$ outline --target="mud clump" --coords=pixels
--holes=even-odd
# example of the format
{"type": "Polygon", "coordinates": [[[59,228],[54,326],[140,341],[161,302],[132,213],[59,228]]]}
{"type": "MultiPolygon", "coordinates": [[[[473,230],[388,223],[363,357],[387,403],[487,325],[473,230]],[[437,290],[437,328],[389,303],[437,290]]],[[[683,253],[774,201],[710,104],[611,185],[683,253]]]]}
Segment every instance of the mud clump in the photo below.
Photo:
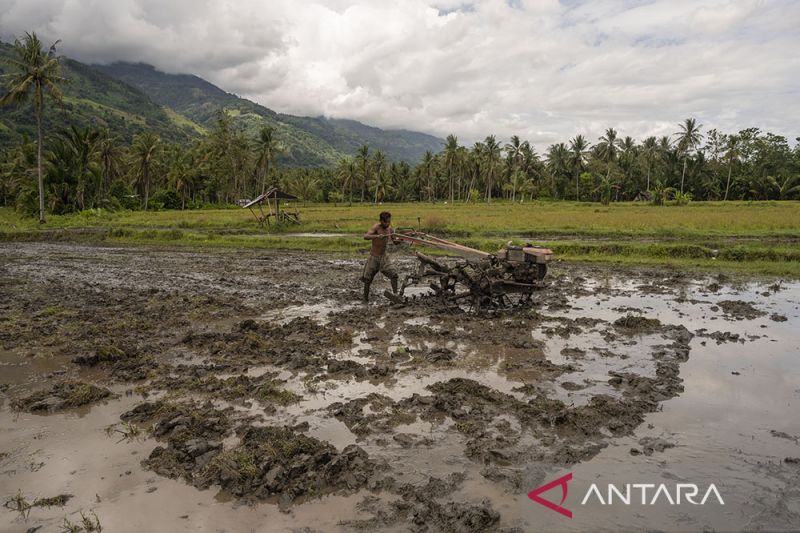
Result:
{"type": "Polygon", "coordinates": [[[344,423],[353,434],[362,437],[375,432],[392,432],[394,427],[406,423],[411,423],[416,419],[416,415],[413,411],[404,409],[389,397],[375,393],[371,393],[365,397],[352,400],[344,403],[340,402],[333,403],[326,408],[330,414],[344,423]],[[369,408],[369,414],[364,412],[365,407],[369,408]]]}
{"type": "Polygon", "coordinates": [[[288,405],[300,401],[302,397],[282,387],[283,382],[272,379],[273,374],[265,374],[255,378],[243,374],[226,378],[220,378],[212,374],[208,374],[205,369],[197,367],[187,369],[178,376],[166,376],[152,381],[150,387],[157,390],[163,390],[171,392],[202,394],[229,401],[243,401],[247,399],[255,399],[266,404],[268,409],[274,404],[279,405],[288,405]]]}
{"type": "Polygon", "coordinates": [[[718,305],[725,314],[738,320],[746,319],[751,320],[767,314],[764,312],[754,307],[751,303],[739,300],[725,300],[718,302],[718,305]]]}
{"type": "MultiPolygon", "coordinates": [[[[675,447],[675,444],[660,437],[644,437],[637,442],[642,448],[641,453],[647,456],[651,456],[655,452],[663,452],[667,449],[675,447]]],[[[631,449],[633,455],[633,448],[632,450],[631,449]]]]}
{"type": "Polygon", "coordinates": [[[342,379],[346,379],[352,377],[358,379],[366,379],[368,375],[365,367],[356,361],[348,360],[334,360],[329,361],[327,365],[327,371],[328,377],[332,377],[342,379]]]}
{"type": "Polygon", "coordinates": [[[129,345],[103,344],[95,349],[94,353],[89,355],[80,355],[73,358],[71,362],[83,367],[98,367],[110,370],[111,377],[120,382],[142,381],[147,378],[150,371],[159,367],[150,357],[144,357],[139,354],[137,349],[129,345]]]}
{"type": "Polygon", "coordinates": [[[151,427],[151,434],[158,439],[167,441],[167,446],[157,446],[141,464],[164,477],[177,478],[181,477],[192,482],[193,472],[203,467],[222,450],[222,440],[231,430],[233,423],[230,417],[233,408],[222,411],[213,408],[210,403],[200,406],[192,404],[169,404],[161,402],[146,402],[121,415],[121,419],[134,423],[143,423],[149,420],[155,420],[151,427]]]}
{"type": "Polygon", "coordinates": [[[52,412],[91,404],[113,396],[110,390],[87,383],[75,381],[68,381],[55,384],[48,390],[43,390],[13,401],[12,406],[17,409],[33,412],[52,412]]]}
{"type": "Polygon", "coordinates": [[[205,488],[215,483],[238,498],[253,499],[262,499],[278,495],[282,506],[290,505],[296,497],[318,495],[338,489],[354,490],[366,485],[375,488],[379,485],[379,478],[375,474],[379,470],[363,449],[356,445],[350,445],[340,452],[330,444],[299,433],[289,427],[248,427],[244,431],[239,445],[216,455],[206,466],[191,473],[197,487],[205,488]]]}
{"type": "Polygon", "coordinates": [[[322,365],[326,358],[318,356],[321,351],[347,345],[351,342],[352,332],[321,325],[308,318],[298,318],[282,325],[258,322],[249,318],[243,321],[226,333],[201,332],[191,332],[184,336],[181,344],[196,349],[206,349],[214,358],[240,363],[260,364],[269,363],[295,369],[322,365]]]}
{"type": "Polygon", "coordinates": [[[313,496],[340,489],[377,488],[380,484],[379,468],[360,447],[352,445],[339,452],[330,444],[305,435],[290,427],[256,427],[248,420],[235,420],[233,408],[218,410],[209,402],[201,406],[193,404],[172,404],[161,402],[145,402],[123,414],[120,418],[132,423],[144,423],[152,421],[151,432],[154,437],[167,442],[166,446],[157,446],[143,462],[143,466],[165,477],[182,479],[201,490],[216,485],[238,498],[250,501],[261,500],[277,496],[282,506],[289,506],[298,496],[313,496]],[[238,422],[239,443],[227,449],[223,442],[238,422]]]}
{"type": "Polygon", "coordinates": [[[565,357],[579,359],[585,357],[586,351],[580,348],[576,347],[566,347],[561,350],[561,355],[565,357]]]}
{"type": "Polygon", "coordinates": [[[709,334],[707,329],[701,328],[694,332],[699,337],[707,337],[716,340],[718,345],[727,342],[739,342],[743,344],[746,342],[738,333],[732,333],[729,331],[715,331],[709,334]]]}
{"type": "Polygon", "coordinates": [[[613,323],[616,328],[628,332],[652,331],[661,328],[661,322],[657,319],[651,319],[641,316],[629,314],[618,319],[613,323]]]}
{"type": "Polygon", "coordinates": [[[457,356],[456,352],[448,348],[444,347],[436,347],[429,350],[428,351],[425,356],[428,361],[434,363],[448,363],[454,360],[457,356]]]}
{"type": "Polygon", "coordinates": [[[101,364],[102,363],[112,363],[128,357],[126,352],[114,345],[108,344],[97,347],[94,354],[78,356],[73,359],[73,363],[83,366],[93,367],[101,364]]]}
{"type": "Polygon", "coordinates": [[[418,533],[437,531],[452,533],[475,533],[487,531],[516,531],[498,528],[501,516],[487,499],[477,503],[467,502],[440,501],[446,496],[454,492],[464,480],[463,474],[455,473],[444,479],[430,477],[426,485],[421,486],[403,485],[396,490],[401,494],[401,499],[385,502],[373,496],[366,496],[358,506],[359,510],[372,514],[374,518],[346,522],[343,524],[358,531],[369,532],[390,527],[418,533]]]}
{"type": "Polygon", "coordinates": [[[582,390],[588,387],[588,385],[584,383],[585,384],[580,384],[573,382],[569,381],[565,381],[560,384],[562,388],[568,391],[577,391],[582,390]]]}
{"type": "Polygon", "coordinates": [[[411,531],[429,531],[429,524],[435,524],[440,525],[442,531],[455,532],[481,532],[486,531],[499,523],[500,519],[499,513],[493,509],[489,501],[485,500],[479,504],[474,504],[455,502],[449,502],[442,504],[434,501],[418,504],[413,508],[411,522],[414,526],[411,531]]]}

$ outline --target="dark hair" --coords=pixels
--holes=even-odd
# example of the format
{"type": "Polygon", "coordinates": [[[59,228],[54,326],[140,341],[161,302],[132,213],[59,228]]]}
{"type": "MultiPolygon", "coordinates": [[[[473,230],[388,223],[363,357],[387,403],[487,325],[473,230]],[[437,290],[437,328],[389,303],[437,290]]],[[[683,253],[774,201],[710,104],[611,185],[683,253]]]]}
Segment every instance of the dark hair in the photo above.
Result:
{"type": "Polygon", "coordinates": [[[391,217],[391,213],[387,211],[383,211],[385,212],[381,212],[379,216],[379,221],[384,222],[388,221],[391,217]]]}

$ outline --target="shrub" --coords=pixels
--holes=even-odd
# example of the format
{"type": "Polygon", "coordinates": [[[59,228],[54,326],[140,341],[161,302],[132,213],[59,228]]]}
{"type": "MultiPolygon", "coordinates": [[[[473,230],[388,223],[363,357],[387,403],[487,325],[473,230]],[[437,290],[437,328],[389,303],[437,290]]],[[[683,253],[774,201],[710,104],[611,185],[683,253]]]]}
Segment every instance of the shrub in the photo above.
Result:
{"type": "Polygon", "coordinates": [[[162,189],[153,194],[148,203],[149,208],[151,205],[160,204],[163,209],[180,209],[182,204],[179,196],[175,190],[164,190],[162,189]]]}

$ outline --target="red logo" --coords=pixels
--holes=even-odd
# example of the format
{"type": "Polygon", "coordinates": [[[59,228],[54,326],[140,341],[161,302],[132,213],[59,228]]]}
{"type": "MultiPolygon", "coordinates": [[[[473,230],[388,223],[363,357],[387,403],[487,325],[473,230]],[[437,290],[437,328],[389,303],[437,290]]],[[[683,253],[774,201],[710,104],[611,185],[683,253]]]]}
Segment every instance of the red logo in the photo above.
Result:
{"type": "Polygon", "coordinates": [[[572,473],[569,473],[557,479],[539,487],[528,493],[528,497],[532,500],[569,518],[573,516],[572,512],[562,506],[568,495],[568,487],[567,482],[572,480],[572,473]],[[557,486],[561,486],[562,492],[561,501],[557,504],[542,498],[541,494],[557,486]]]}

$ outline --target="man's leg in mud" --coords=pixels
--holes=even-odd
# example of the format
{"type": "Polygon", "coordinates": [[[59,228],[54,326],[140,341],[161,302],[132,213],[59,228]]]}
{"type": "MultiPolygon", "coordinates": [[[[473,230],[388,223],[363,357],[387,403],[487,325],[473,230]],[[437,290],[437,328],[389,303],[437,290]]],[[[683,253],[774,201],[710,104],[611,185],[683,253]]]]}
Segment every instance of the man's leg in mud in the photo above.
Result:
{"type": "Polygon", "coordinates": [[[364,304],[369,302],[370,288],[370,282],[364,282],[364,283],[362,300],[364,304]]]}
{"type": "Polygon", "coordinates": [[[380,269],[381,273],[389,279],[391,284],[393,294],[397,295],[398,291],[398,273],[394,268],[390,259],[385,255],[381,262],[380,269]]]}
{"type": "Polygon", "coordinates": [[[380,258],[375,257],[370,255],[364,267],[361,279],[364,284],[362,301],[367,304],[369,300],[371,282],[380,269],[380,258]]]}

